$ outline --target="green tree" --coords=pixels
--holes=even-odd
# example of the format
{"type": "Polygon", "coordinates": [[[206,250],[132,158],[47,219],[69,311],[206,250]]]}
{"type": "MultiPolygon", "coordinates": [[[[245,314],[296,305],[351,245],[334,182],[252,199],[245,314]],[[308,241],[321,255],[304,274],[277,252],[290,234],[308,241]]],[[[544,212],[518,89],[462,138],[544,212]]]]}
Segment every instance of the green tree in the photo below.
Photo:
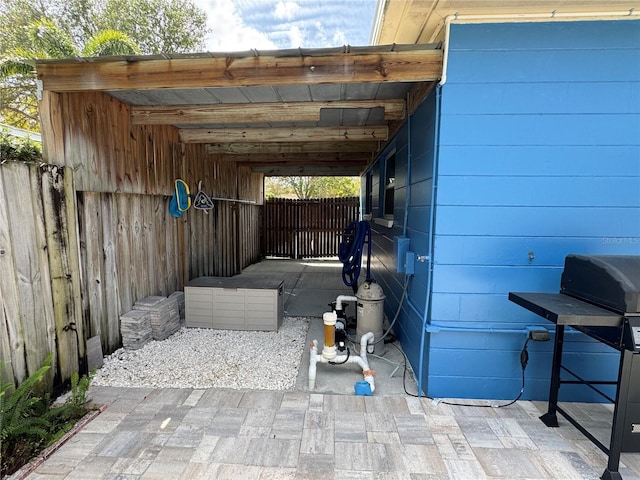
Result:
{"type": "Polygon", "coordinates": [[[183,53],[202,49],[208,31],[206,27],[206,13],[195,6],[192,0],[67,0],[63,2],[50,2],[43,0],[1,0],[0,5],[0,122],[21,128],[38,131],[38,124],[34,59],[91,56],[169,53],[183,53]]]}
{"type": "Polygon", "coordinates": [[[16,48],[24,48],[25,27],[38,20],[49,19],[68,35],[78,50],[101,31],[114,30],[124,33],[138,45],[142,54],[185,53],[200,51],[204,49],[206,37],[208,33],[206,12],[196,6],[192,0],[69,0],[53,2],[42,0],[1,0],[0,5],[0,54],[4,57],[16,48]]]}
{"type": "Polygon", "coordinates": [[[265,196],[269,198],[274,198],[286,196],[294,196],[299,199],[328,198],[358,196],[360,191],[360,181],[358,177],[324,177],[302,176],[296,176],[292,177],[267,177],[265,180],[265,196]]]}
{"type": "Polygon", "coordinates": [[[103,29],[108,28],[117,30],[125,33],[135,40],[144,54],[173,53],[185,53],[203,50],[206,36],[208,32],[206,25],[207,21],[206,13],[193,4],[193,0],[109,0],[97,23],[103,29]]]}
{"type": "Polygon", "coordinates": [[[76,56],[92,56],[130,54],[140,53],[137,45],[123,33],[111,30],[100,31],[79,50],[73,43],[69,34],[49,19],[40,19],[26,26],[26,44],[22,47],[15,47],[9,56],[3,58],[0,62],[0,97],[3,101],[0,110],[0,122],[34,131],[38,130],[35,68],[33,60],[45,58],[64,58],[76,56]]]}

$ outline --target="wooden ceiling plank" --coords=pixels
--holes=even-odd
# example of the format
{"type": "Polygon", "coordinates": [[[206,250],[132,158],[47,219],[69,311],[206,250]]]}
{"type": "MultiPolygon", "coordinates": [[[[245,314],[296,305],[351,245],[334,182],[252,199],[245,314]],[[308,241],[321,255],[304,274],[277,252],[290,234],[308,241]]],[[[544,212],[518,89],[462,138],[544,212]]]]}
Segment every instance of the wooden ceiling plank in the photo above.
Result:
{"type": "Polygon", "coordinates": [[[43,89],[58,92],[75,91],[155,89],[160,88],[193,88],[291,85],[328,83],[397,82],[429,81],[439,79],[442,71],[442,51],[428,48],[418,50],[366,53],[348,53],[307,56],[275,57],[271,56],[214,58],[140,59],[78,62],[74,61],[36,61],[37,76],[43,83],[43,89]]]}
{"type": "Polygon", "coordinates": [[[313,142],[291,143],[273,142],[275,143],[215,143],[206,145],[206,152],[209,154],[224,154],[235,155],[258,154],[293,154],[331,152],[340,152],[344,153],[353,152],[363,152],[361,151],[375,152],[379,151],[380,143],[376,141],[372,142],[344,142],[313,142]]]}
{"type": "Polygon", "coordinates": [[[407,111],[412,115],[418,108],[427,97],[431,93],[435,87],[437,82],[422,82],[416,83],[408,93],[407,97],[407,111]]]}
{"type": "Polygon", "coordinates": [[[378,140],[383,141],[388,139],[388,126],[382,126],[314,127],[247,128],[245,129],[233,128],[207,129],[180,129],[180,138],[183,143],[208,143],[259,142],[302,142],[311,141],[356,142],[378,140]]]}
{"type": "Polygon", "coordinates": [[[359,153],[343,153],[325,154],[311,153],[295,155],[276,155],[254,154],[239,156],[235,156],[223,155],[219,157],[219,160],[246,163],[256,163],[276,165],[307,164],[312,165],[325,165],[329,164],[344,165],[352,164],[365,165],[371,160],[372,154],[368,152],[361,152],[359,153]]]}
{"type": "Polygon", "coordinates": [[[253,173],[261,173],[267,176],[297,176],[301,175],[308,176],[352,176],[356,177],[360,176],[365,167],[355,166],[351,167],[329,166],[322,167],[318,166],[289,166],[285,167],[269,166],[250,166],[253,173]]]}
{"type": "Polygon", "coordinates": [[[403,99],[390,99],[388,100],[366,100],[348,101],[261,103],[190,105],[135,106],[131,107],[131,116],[132,124],[137,125],[143,124],[154,125],[224,123],[297,122],[316,122],[320,120],[320,113],[322,109],[361,109],[384,108],[384,120],[397,120],[405,118],[405,103],[403,99]]]}

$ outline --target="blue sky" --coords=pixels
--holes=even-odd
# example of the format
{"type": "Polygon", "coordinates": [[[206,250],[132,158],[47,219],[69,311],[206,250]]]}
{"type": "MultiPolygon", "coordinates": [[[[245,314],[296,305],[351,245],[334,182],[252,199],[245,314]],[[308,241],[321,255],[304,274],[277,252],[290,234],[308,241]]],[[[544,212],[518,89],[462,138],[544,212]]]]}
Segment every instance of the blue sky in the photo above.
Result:
{"type": "Polygon", "coordinates": [[[377,0],[193,0],[196,5],[207,12],[210,31],[207,46],[207,51],[236,51],[254,49],[312,48],[333,47],[345,45],[359,46],[369,45],[373,19],[377,4],[377,0]]]}

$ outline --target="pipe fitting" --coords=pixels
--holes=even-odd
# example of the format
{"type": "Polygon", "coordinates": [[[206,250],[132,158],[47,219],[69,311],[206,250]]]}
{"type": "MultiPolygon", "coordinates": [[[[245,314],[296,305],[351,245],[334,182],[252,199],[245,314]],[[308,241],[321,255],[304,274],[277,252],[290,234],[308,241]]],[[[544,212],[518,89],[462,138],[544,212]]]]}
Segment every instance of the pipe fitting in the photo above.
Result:
{"type": "Polygon", "coordinates": [[[336,311],[341,311],[342,309],[342,303],[348,301],[357,301],[357,299],[355,296],[343,295],[339,295],[336,299],[336,303],[335,307],[336,311]]]}

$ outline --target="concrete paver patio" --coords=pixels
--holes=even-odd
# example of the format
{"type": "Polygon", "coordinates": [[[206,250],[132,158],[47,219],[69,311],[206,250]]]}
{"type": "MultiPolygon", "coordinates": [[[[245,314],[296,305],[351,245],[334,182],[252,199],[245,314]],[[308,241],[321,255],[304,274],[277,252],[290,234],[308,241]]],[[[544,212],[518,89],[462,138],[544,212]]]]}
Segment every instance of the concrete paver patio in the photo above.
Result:
{"type": "MultiPolygon", "coordinates": [[[[546,402],[519,401],[506,408],[452,406],[405,394],[401,371],[397,375],[389,357],[399,365],[403,355],[389,347],[385,362],[379,362],[374,396],[353,396],[353,383],[362,378],[357,371],[337,366],[335,371],[319,370],[316,390],[309,392],[305,373],[309,354],[303,356],[295,391],[262,391],[91,387],[89,395],[93,402],[107,407],[28,476],[29,480],[118,479],[320,479],[416,480],[437,479],[599,479],[607,464],[607,456],[559,415],[560,428],[548,428],[537,418],[546,411],[546,402]]],[[[285,280],[285,312],[290,316],[321,317],[329,302],[340,294],[349,293],[339,281],[339,267],[327,262],[265,261],[246,269],[249,274],[276,274],[285,280]]],[[[562,403],[563,408],[608,446],[613,405],[562,403]]],[[[621,474],[625,480],[640,480],[640,453],[622,454],[621,474]]],[[[309,335],[322,335],[320,321],[311,324],[309,335]]],[[[408,392],[415,392],[415,382],[407,378],[408,392]]],[[[482,401],[452,400],[452,402],[487,404],[482,401]]]]}
{"type": "MultiPolygon", "coordinates": [[[[561,419],[559,428],[548,428],[537,418],[547,408],[544,402],[520,401],[506,408],[458,407],[404,395],[382,396],[339,395],[296,391],[254,391],[91,387],[92,401],[109,406],[28,476],[29,480],[86,479],[366,479],[598,479],[606,466],[606,456],[571,425],[561,419]]],[[[589,427],[606,436],[612,410],[609,404],[564,404],[589,427]]],[[[620,472],[625,480],[640,479],[640,454],[623,454],[620,472]]]]}

